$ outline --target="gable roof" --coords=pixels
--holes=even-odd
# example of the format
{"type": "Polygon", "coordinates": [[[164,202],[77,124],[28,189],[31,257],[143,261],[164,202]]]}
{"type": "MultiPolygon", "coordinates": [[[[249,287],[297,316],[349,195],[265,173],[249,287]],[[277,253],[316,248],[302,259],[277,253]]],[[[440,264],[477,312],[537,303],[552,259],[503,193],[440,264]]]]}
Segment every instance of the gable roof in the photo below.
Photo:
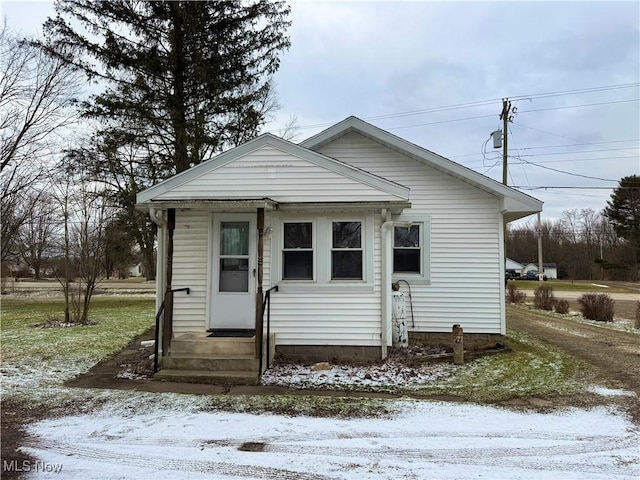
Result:
{"type": "Polygon", "coordinates": [[[304,147],[313,150],[317,150],[339,138],[353,131],[432,168],[465,182],[494,195],[502,200],[502,208],[507,222],[511,221],[542,211],[543,202],[537,199],[505,185],[437,154],[401,138],[353,116],[351,116],[299,144],[304,147]]]}
{"type": "MultiPolygon", "coordinates": [[[[254,153],[270,149],[282,154],[281,158],[299,160],[305,165],[318,167],[338,179],[345,180],[343,188],[358,188],[370,196],[371,200],[403,202],[407,203],[409,196],[409,189],[404,186],[370,173],[348,164],[287,141],[271,134],[266,133],[164,181],[138,194],[136,203],[143,204],[155,201],[186,200],[227,200],[236,199],[240,196],[247,199],[270,197],[277,202],[277,198],[269,194],[266,179],[251,192],[242,192],[227,188],[213,189],[214,188],[202,189],[188,188],[190,184],[195,185],[199,183],[215,170],[220,171],[234,162],[248,158],[254,153]]],[[[289,165],[279,165],[284,168],[289,165]]]]}

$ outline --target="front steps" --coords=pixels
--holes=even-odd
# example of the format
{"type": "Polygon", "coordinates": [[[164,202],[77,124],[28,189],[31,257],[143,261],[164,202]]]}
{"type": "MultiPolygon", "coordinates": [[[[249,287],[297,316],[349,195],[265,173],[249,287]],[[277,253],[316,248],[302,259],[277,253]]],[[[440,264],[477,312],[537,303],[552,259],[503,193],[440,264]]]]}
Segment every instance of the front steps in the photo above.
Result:
{"type": "MultiPolygon", "coordinates": [[[[258,385],[260,378],[258,371],[259,367],[259,361],[255,356],[255,337],[246,338],[230,337],[207,337],[205,332],[201,334],[188,334],[182,335],[172,340],[170,355],[162,357],[162,369],[155,374],[155,380],[189,383],[213,384],[222,385],[258,385]]],[[[275,339],[272,333],[271,350],[275,352],[275,339]]],[[[263,369],[267,369],[264,360],[263,369]]]]}

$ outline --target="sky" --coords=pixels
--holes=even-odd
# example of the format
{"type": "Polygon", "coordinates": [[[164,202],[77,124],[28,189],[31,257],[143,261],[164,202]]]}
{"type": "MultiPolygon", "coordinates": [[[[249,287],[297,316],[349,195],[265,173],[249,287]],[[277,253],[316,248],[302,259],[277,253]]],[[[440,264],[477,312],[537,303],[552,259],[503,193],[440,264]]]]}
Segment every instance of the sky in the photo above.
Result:
{"type": "MultiPolygon", "coordinates": [[[[502,148],[493,148],[490,133],[501,128],[502,98],[508,98],[516,110],[508,129],[508,184],[544,202],[543,219],[559,219],[564,211],[585,209],[602,210],[621,177],[640,174],[640,2],[381,2],[367,1],[341,2],[293,1],[291,5],[291,48],[284,53],[275,80],[281,108],[263,130],[279,134],[290,119],[295,117],[298,130],[295,142],[303,140],[352,115],[501,182],[502,178],[502,148]]],[[[1,1],[0,8],[12,30],[36,35],[46,17],[53,14],[53,2],[27,2],[1,1]]]]}

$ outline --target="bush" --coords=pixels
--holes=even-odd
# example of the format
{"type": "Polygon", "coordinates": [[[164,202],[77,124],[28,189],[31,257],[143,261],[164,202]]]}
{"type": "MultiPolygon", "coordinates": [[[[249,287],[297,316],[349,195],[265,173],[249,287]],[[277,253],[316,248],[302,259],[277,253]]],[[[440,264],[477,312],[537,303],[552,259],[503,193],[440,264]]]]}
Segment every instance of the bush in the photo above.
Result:
{"type": "Polygon", "coordinates": [[[534,303],[535,307],[544,310],[549,311],[553,310],[554,306],[556,302],[556,299],[553,293],[553,288],[548,286],[539,286],[534,292],[534,303]]]}
{"type": "Polygon", "coordinates": [[[507,301],[512,304],[516,304],[523,303],[526,299],[526,294],[518,289],[515,284],[509,283],[507,286],[507,301]]]}
{"type": "Polygon", "coordinates": [[[614,314],[614,301],[606,294],[601,294],[589,293],[581,296],[578,300],[578,302],[581,306],[582,315],[587,319],[608,322],[612,322],[614,314]]]}
{"type": "Polygon", "coordinates": [[[636,329],[640,329],[640,302],[639,300],[636,304],[635,323],[635,327],[636,329]]]}
{"type": "Polygon", "coordinates": [[[566,314],[569,313],[570,307],[570,305],[568,301],[564,299],[560,299],[556,301],[555,305],[555,309],[556,313],[562,314],[566,314]]]}

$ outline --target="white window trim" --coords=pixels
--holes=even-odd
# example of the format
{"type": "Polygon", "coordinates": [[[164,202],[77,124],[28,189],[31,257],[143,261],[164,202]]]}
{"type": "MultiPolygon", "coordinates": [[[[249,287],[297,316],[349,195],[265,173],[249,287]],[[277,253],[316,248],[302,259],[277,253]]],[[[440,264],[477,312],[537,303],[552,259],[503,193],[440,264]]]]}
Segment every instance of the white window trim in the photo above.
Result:
{"type": "MultiPolygon", "coordinates": [[[[409,221],[416,225],[420,226],[421,273],[397,272],[392,272],[392,280],[395,282],[399,280],[405,280],[412,284],[420,284],[427,285],[431,283],[430,269],[431,249],[431,217],[423,215],[403,215],[393,221],[409,221]]],[[[393,244],[391,250],[393,256],[394,246],[393,244]]]]}
{"type": "Polygon", "coordinates": [[[371,213],[358,216],[352,214],[348,216],[334,215],[329,217],[320,214],[316,216],[288,214],[273,217],[272,248],[273,285],[278,285],[281,292],[288,293],[306,292],[311,293],[372,293],[374,289],[374,215],[371,213]],[[360,221],[362,225],[363,280],[331,280],[332,225],[333,221],[360,221]],[[308,222],[313,224],[314,274],[314,280],[283,280],[283,264],[282,253],[284,245],[283,224],[290,222],[308,222]]]}

